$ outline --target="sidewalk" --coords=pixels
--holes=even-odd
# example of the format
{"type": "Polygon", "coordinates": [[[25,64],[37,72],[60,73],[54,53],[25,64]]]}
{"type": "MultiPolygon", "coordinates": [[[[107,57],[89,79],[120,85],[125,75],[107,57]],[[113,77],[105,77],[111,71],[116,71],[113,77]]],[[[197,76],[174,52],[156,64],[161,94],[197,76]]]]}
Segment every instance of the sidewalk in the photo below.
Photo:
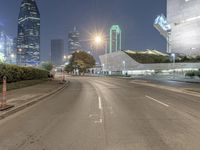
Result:
{"type": "MultiPolygon", "coordinates": [[[[0,111],[0,119],[4,118],[4,117],[9,115],[7,114],[11,112],[13,113],[25,108],[50,95],[57,92],[62,89],[66,86],[68,82],[65,84],[59,84],[60,82],[60,80],[55,80],[51,81],[47,81],[36,85],[18,89],[9,91],[7,93],[7,104],[12,105],[14,105],[15,106],[11,109],[4,111],[0,111]]],[[[2,94],[0,94],[0,99],[2,98],[2,94]]]]}

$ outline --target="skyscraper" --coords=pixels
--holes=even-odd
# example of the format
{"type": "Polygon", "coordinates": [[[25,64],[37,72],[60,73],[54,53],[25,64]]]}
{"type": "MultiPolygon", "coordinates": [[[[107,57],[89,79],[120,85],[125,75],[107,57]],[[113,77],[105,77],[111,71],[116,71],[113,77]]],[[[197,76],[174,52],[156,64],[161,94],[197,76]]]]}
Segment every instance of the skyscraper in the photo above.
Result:
{"type": "Polygon", "coordinates": [[[11,63],[14,61],[12,57],[10,56],[13,56],[14,52],[13,41],[13,39],[7,35],[4,31],[0,29],[0,62],[11,63]]]}
{"type": "Polygon", "coordinates": [[[68,53],[71,54],[76,51],[81,49],[80,38],[80,34],[77,30],[75,26],[74,29],[72,32],[69,32],[68,37],[68,53]]]}
{"type": "Polygon", "coordinates": [[[191,56],[200,55],[200,41],[199,43],[200,37],[200,0],[167,0],[167,20],[170,25],[172,29],[171,31],[170,40],[171,52],[173,53],[177,53],[191,56]]]}
{"type": "Polygon", "coordinates": [[[57,65],[55,66],[61,65],[63,64],[64,54],[64,40],[60,39],[53,39],[55,40],[51,40],[51,60],[52,64],[57,65]]]}
{"type": "Polygon", "coordinates": [[[121,30],[119,26],[117,25],[113,25],[110,30],[110,53],[114,52],[121,51],[121,30]]]}
{"type": "Polygon", "coordinates": [[[40,14],[35,0],[23,0],[21,4],[19,16],[18,21],[18,27],[17,46],[17,63],[21,65],[29,65],[34,66],[39,64],[40,60],[40,14]]]}

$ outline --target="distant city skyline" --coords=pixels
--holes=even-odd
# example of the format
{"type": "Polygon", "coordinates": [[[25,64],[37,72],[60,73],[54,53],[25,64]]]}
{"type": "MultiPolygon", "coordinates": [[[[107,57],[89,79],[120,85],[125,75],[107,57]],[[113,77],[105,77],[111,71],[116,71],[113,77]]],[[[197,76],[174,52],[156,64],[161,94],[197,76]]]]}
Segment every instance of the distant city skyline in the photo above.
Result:
{"type": "MultiPolygon", "coordinates": [[[[50,58],[51,43],[51,39],[59,38],[67,40],[67,33],[75,26],[78,28],[82,36],[81,39],[89,38],[89,33],[98,30],[102,31],[106,34],[109,34],[110,25],[111,26],[114,24],[119,24],[123,32],[122,39],[123,44],[122,49],[144,50],[148,48],[151,49],[156,49],[164,51],[166,50],[166,43],[165,39],[161,36],[159,34],[153,26],[153,22],[156,16],[162,13],[166,14],[166,0],[157,0],[153,1],[139,0],[127,0],[123,1],[119,0],[115,0],[115,4],[113,1],[99,0],[87,0],[83,1],[79,0],[73,1],[75,0],[59,0],[59,2],[55,0],[48,0],[48,2],[40,0],[36,0],[41,14],[41,48],[42,60],[46,60],[50,58]],[[74,9],[79,10],[74,14],[74,9]]],[[[14,38],[17,34],[17,20],[21,1],[5,0],[1,0],[0,13],[0,24],[4,24],[4,29],[8,35],[12,35],[14,38]]],[[[89,48],[88,43],[83,43],[82,49],[86,49],[89,48]]]]}

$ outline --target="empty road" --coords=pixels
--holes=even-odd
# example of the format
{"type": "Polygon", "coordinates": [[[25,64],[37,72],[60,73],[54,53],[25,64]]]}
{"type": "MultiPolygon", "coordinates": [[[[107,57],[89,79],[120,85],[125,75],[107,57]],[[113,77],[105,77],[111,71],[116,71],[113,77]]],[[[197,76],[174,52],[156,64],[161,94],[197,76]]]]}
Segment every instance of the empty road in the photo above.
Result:
{"type": "Polygon", "coordinates": [[[136,84],[127,79],[86,77],[68,77],[71,82],[70,86],[65,89],[61,92],[42,101],[33,106],[28,108],[5,119],[0,121],[0,150],[200,150],[200,98],[182,93],[178,93],[159,88],[136,84]]]}

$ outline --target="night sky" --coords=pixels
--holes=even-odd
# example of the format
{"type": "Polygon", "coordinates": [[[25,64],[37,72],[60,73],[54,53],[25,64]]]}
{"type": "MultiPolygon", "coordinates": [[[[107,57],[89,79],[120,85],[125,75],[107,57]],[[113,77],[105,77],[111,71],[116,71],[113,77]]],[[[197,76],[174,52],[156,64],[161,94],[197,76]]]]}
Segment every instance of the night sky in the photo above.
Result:
{"type": "MultiPolygon", "coordinates": [[[[81,40],[89,39],[89,34],[97,30],[102,31],[108,34],[109,29],[111,25],[116,24],[120,25],[122,32],[122,48],[125,49],[137,50],[154,49],[165,51],[166,47],[166,43],[163,37],[154,29],[153,24],[154,19],[157,15],[162,13],[166,14],[166,0],[36,0],[40,11],[41,17],[41,52],[42,60],[48,59],[50,54],[50,39],[60,38],[64,39],[67,44],[67,33],[72,30],[75,25],[81,33],[81,40]]],[[[21,0],[0,0],[0,25],[2,25],[7,34],[15,38],[17,34],[17,22],[20,6],[21,0]]],[[[85,42],[82,43],[84,50],[89,48],[88,44],[85,42]]]]}

